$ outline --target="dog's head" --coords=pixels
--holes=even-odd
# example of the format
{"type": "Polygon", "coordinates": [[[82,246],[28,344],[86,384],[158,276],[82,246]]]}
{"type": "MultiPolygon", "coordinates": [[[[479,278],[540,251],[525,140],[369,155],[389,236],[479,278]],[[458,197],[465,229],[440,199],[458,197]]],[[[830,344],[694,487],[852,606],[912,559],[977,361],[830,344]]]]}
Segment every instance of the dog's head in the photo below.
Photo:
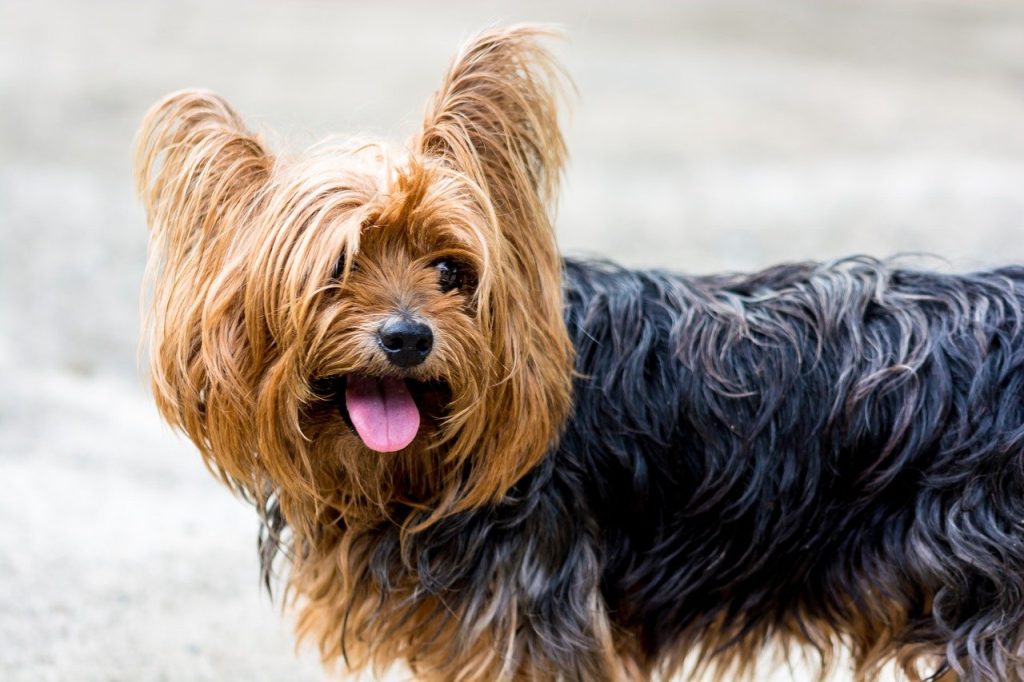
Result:
{"type": "Polygon", "coordinates": [[[369,141],[324,145],[296,159],[272,154],[224,100],[206,91],[179,92],[158,103],[145,118],[137,139],[137,180],[152,230],[150,268],[153,293],[148,329],[154,391],[161,413],[193,439],[215,472],[236,489],[259,500],[271,491],[293,507],[337,509],[347,516],[401,502],[443,512],[493,501],[540,459],[556,438],[569,410],[572,353],[562,317],[561,270],[549,216],[565,154],[555,111],[561,73],[537,40],[545,31],[527,26],[482,33],[457,56],[427,109],[423,129],[399,152],[369,141]]]}

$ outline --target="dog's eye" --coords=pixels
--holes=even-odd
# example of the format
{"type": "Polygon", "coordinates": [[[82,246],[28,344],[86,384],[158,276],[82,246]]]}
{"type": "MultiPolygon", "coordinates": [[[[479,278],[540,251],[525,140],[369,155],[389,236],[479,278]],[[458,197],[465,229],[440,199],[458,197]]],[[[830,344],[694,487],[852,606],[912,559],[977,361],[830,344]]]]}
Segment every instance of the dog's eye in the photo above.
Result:
{"type": "Polygon", "coordinates": [[[452,290],[461,288],[466,284],[467,278],[467,268],[454,260],[450,259],[441,259],[434,262],[434,267],[438,274],[438,285],[441,291],[446,293],[452,290]]]}
{"type": "MultiPolygon", "coordinates": [[[[331,276],[333,280],[339,280],[344,272],[345,265],[347,256],[343,253],[337,260],[332,270],[331,276]]],[[[350,272],[354,272],[358,271],[358,265],[354,260],[349,267],[350,272]]]]}

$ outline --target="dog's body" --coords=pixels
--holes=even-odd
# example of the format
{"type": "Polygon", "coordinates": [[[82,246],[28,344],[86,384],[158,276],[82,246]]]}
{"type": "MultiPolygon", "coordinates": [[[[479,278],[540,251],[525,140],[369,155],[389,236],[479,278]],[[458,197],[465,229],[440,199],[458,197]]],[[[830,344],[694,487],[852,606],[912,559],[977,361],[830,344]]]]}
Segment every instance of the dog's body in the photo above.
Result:
{"type": "Polygon", "coordinates": [[[564,153],[553,112],[552,64],[527,27],[481,35],[456,60],[407,158],[394,162],[374,146],[338,150],[307,163],[284,163],[269,155],[221,99],[202,93],[175,94],[154,109],[140,135],[140,183],[154,229],[155,301],[150,325],[157,401],[166,418],[188,432],[218,475],[255,502],[265,521],[261,556],[268,581],[277,557],[285,556],[290,594],[300,608],[299,632],[316,640],[327,662],[342,658],[353,667],[402,661],[431,679],[641,679],[686,668],[749,674],[766,644],[811,646],[830,664],[839,646],[849,646],[860,679],[894,660],[912,677],[937,672],[972,680],[1021,680],[1024,612],[1024,268],[960,276],[903,270],[872,260],[783,266],[750,276],[683,277],[559,259],[546,215],[564,153]]]}
{"type": "Polygon", "coordinates": [[[1024,459],[1024,268],[964,277],[895,270],[885,264],[856,259],[840,264],[783,266],[750,276],[689,278],[570,263],[567,270],[568,325],[577,353],[576,410],[561,441],[556,469],[578,472],[571,496],[586,501],[585,519],[596,519],[603,596],[614,624],[629,633],[650,663],[704,642],[706,653],[748,640],[755,652],[770,634],[812,643],[826,652],[837,636],[844,636],[863,665],[876,658],[949,649],[978,676],[1007,679],[1012,673],[980,667],[1001,657],[1000,647],[1014,642],[1024,621],[1024,459]]]}

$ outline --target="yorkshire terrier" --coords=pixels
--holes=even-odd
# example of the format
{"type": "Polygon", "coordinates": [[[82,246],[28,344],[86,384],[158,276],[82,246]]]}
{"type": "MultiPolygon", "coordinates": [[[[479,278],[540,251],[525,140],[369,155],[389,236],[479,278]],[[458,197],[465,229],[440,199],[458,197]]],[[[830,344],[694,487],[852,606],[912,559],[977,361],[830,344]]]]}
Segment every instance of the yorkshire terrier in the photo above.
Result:
{"type": "Polygon", "coordinates": [[[265,581],[284,568],[285,601],[296,609],[298,636],[315,641],[326,664],[380,670],[401,661],[419,678],[433,680],[641,680],[685,673],[754,678],[763,650],[806,651],[820,672],[848,659],[855,679],[872,680],[890,663],[910,680],[1024,680],[1024,267],[953,276],[865,258],[784,265],[749,275],[687,276],[560,258],[550,220],[566,152],[557,117],[566,78],[542,43],[547,29],[520,26],[484,32],[462,48],[430,102],[420,132],[402,149],[369,140],[327,144],[297,158],[273,154],[222,98],[203,90],[173,93],[148,112],[137,139],[137,181],[152,230],[148,335],[155,400],[164,418],[192,438],[214,475],[255,504],[262,518],[260,553],[265,581]]]}

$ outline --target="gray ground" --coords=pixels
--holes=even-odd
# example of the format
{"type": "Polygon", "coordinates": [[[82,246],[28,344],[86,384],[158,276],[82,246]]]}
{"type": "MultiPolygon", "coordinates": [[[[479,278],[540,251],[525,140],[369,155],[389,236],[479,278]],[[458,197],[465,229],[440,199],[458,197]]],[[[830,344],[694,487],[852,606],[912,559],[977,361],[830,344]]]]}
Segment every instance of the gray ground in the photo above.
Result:
{"type": "Polygon", "coordinates": [[[404,3],[36,1],[0,0],[0,631],[0,680],[322,680],[310,654],[294,659],[288,624],[256,586],[255,515],[212,482],[192,448],[158,422],[136,367],[139,290],[147,232],[130,181],[130,138],[145,109],[163,93],[189,85],[219,90],[257,125],[275,129],[289,147],[301,147],[332,131],[408,135],[458,41],[487,23],[519,20],[557,21],[572,39],[558,49],[579,85],[579,100],[567,129],[573,154],[559,224],[564,250],[692,271],[752,268],[783,260],[908,251],[938,253],[959,269],[1024,259],[1024,4],[1007,0],[865,0],[856,2],[702,0],[674,3],[647,0],[554,7],[549,3],[404,3]]]}

